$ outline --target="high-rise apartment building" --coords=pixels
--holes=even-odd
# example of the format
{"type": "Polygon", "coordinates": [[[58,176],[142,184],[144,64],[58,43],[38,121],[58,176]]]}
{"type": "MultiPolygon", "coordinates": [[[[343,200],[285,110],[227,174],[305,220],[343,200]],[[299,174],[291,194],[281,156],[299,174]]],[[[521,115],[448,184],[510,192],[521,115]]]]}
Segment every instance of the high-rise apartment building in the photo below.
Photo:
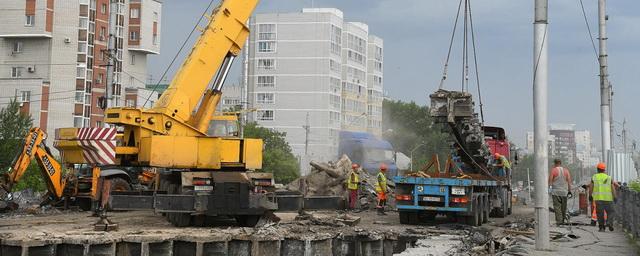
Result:
{"type": "Polygon", "coordinates": [[[53,136],[55,128],[97,126],[102,125],[103,111],[100,107],[109,86],[112,92],[114,106],[127,104],[125,88],[133,88],[132,93],[138,93],[138,88],[143,91],[146,78],[146,55],[159,53],[160,20],[162,2],[157,0],[4,0],[0,2],[0,21],[3,25],[0,29],[0,105],[6,105],[10,99],[17,99],[22,105],[22,111],[30,113],[34,120],[34,125],[39,126],[53,136]]]}
{"type": "Polygon", "coordinates": [[[287,139],[295,154],[303,158],[319,160],[333,160],[338,154],[339,130],[369,132],[377,135],[381,135],[383,76],[383,40],[369,33],[369,27],[363,23],[345,21],[341,11],[333,8],[312,8],[293,13],[272,13],[258,14],[250,20],[251,32],[249,48],[249,75],[248,98],[250,106],[258,109],[250,118],[265,127],[276,129],[287,133],[287,139]]]}

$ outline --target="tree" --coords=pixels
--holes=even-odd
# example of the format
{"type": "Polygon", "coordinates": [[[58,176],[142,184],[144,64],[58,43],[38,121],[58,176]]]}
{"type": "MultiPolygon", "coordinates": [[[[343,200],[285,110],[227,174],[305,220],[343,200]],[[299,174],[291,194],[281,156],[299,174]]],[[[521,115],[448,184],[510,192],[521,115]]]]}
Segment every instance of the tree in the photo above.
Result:
{"type": "Polygon", "coordinates": [[[14,157],[18,154],[18,150],[20,150],[23,143],[22,142],[32,125],[32,120],[29,114],[20,113],[20,105],[15,100],[11,100],[7,106],[0,111],[0,170],[5,171],[11,166],[14,157]]]}
{"type": "MultiPolygon", "coordinates": [[[[20,112],[20,106],[15,100],[11,100],[7,106],[0,111],[0,174],[4,173],[10,168],[13,163],[14,159],[22,148],[25,137],[32,125],[32,119],[30,115],[20,112]]],[[[42,191],[46,189],[45,183],[36,162],[32,161],[27,170],[18,183],[13,187],[14,191],[22,190],[27,188],[31,188],[35,191],[42,191]]]]}
{"type": "Polygon", "coordinates": [[[248,123],[244,128],[244,136],[247,138],[258,138],[264,140],[263,161],[263,166],[262,171],[273,173],[276,182],[285,184],[290,182],[299,177],[299,164],[297,159],[293,154],[290,146],[285,139],[286,133],[258,126],[258,124],[254,122],[255,123],[248,123]]]}
{"type": "Polygon", "coordinates": [[[393,145],[395,150],[410,156],[412,151],[415,149],[413,156],[414,160],[414,170],[418,170],[423,165],[427,163],[435,153],[443,164],[449,154],[450,150],[449,144],[446,140],[448,135],[441,132],[441,126],[433,124],[428,107],[418,105],[414,102],[408,102],[384,100],[383,105],[383,126],[382,126],[384,137],[387,140],[393,145]]]}

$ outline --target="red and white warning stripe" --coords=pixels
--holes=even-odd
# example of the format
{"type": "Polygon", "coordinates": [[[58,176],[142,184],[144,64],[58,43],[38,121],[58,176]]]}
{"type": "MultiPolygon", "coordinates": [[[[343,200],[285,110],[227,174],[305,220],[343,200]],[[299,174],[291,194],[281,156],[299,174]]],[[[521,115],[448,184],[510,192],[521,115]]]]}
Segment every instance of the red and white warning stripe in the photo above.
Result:
{"type": "Polygon", "coordinates": [[[116,135],[117,131],[116,128],[79,128],[77,137],[81,148],[83,149],[83,156],[88,163],[103,165],[108,165],[115,164],[116,135]]]}

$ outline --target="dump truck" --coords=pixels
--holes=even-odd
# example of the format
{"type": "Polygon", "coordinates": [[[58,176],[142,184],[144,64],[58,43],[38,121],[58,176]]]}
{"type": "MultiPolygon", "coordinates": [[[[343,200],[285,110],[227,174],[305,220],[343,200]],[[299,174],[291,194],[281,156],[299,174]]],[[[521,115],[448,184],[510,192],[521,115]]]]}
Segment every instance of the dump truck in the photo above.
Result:
{"type": "Polygon", "coordinates": [[[450,152],[448,158],[442,168],[438,156],[434,156],[430,162],[417,172],[394,177],[396,206],[399,213],[400,222],[404,224],[414,224],[431,220],[440,214],[458,222],[478,226],[488,221],[489,216],[504,217],[511,214],[511,192],[510,171],[500,177],[496,171],[493,154],[500,153],[510,157],[509,143],[502,128],[496,127],[483,127],[474,110],[474,102],[470,93],[459,91],[447,91],[442,89],[430,95],[431,101],[431,115],[436,125],[441,125],[445,133],[449,134],[450,152]],[[501,152],[491,152],[497,150],[501,152]]]}

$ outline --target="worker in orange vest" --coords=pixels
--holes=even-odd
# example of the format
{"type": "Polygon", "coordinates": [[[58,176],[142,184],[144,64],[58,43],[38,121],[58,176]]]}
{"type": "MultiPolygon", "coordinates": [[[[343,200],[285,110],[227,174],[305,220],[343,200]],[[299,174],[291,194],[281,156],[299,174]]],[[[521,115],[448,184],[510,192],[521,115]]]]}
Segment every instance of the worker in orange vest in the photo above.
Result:
{"type": "Polygon", "coordinates": [[[352,169],[349,173],[347,181],[347,189],[349,192],[349,209],[353,211],[356,207],[356,206],[358,199],[358,189],[360,181],[359,182],[359,177],[358,170],[360,166],[358,164],[354,163],[352,165],[352,169]]]}
{"type": "Polygon", "coordinates": [[[378,215],[387,215],[384,211],[384,206],[385,208],[387,198],[386,195],[388,191],[387,190],[387,179],[385,175],[387,168],[386,164],[382,163],[381,165],[380,163],[380,170],[377,175],[376,190],[377,195],[378,199],[378,203],[376,207],[378,211],[378,215]]]}

